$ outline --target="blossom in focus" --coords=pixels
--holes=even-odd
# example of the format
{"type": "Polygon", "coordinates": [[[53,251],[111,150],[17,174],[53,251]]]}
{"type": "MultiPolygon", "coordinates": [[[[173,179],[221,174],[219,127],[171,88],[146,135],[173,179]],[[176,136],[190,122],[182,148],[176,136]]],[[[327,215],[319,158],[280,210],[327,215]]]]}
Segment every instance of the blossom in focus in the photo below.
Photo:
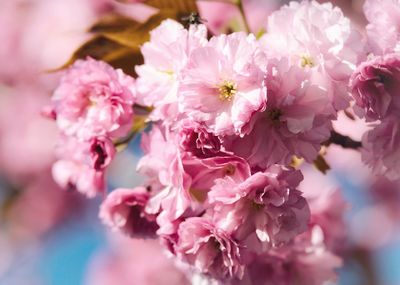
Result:
{"type": "Polygon", "coordinates": [[[125,135],[131,128],[133,112],[132,108],[135,98],[134,83],[133,79],[123,73],[122,70],[116,70],[111,67],[107,63],[88,58],[89,59],[76,61],[64,74],[58,87],[55,91],[52,98],[52,105],[56,115],[56,119],[59,129],[65,134],[71,136],[76,136],[83,139],[89,139],[95,136],[101,136],[120,137],[125,135]]]}
{"type": "Polygon", "coordinates": [[[207,30],[204,25],[191,26],[188,31],[180,23],[169,19],[164,21],[156,28],[150,32],[150,41],[144,44],[141,48],[145,63],[135,68],[138,75],[137,84],[138,97],[137,100],[139,104],[155,107],[150,117],[153,120],[175,121],[178,113],[178,94],[179,80],[181,76],[181,71],[186,64],[192,50],[199,46],[204,45],[206,41],[207,30]]]}
{"type": "Polygon", "coordinates": [[[193,266],[202,273],[209,275],[213,278],[224,280],[234,277],[241,279],[243,273],[244,267],[241,263],[240,249],[237,243],[233,240],[231,236],[223,230],[217,227],[211,222],[205,218],[192,217],[180,224],[178,233],[179,235],[179,241],[176,249],[178,256],[193,266]]]}
{"type": "Polygon", "coordinates": [[[204,124],[193,122],[189,120],[182,120],[179,132],[180,140],[180,148],[185,151],[190,153],[195,156],[201,158],[205,158],[215,156],[221,153],[222,149],[222,143],[220,138],[211,132],[208,131],[204,124]]]}
{"type": "Polygon", "coordinates": [[[352,93],[357,105],[355,108],[356,113],[361,117],[365,116],[368,121],[382,120],[391,115],[395,115],[398,116],[400,109],[400,96],[399,92],[400,86],[400,55],[395,53],[390,53],[382,56],[377,56],[368,61],[364,62],[360,65],[352,76],[350,84],[351,85],[352,93]]]}
{"type": "MultiPolygon", "coordinates": [[[[148,182],[154,195],[150,200],[148,208],[153,213],[157,213],[161,210],[168,216],[171,222],[179,217],[186,211],[190,209],[196,212],[202,212],[207,202],[207,194],[216,179],[230,176],[240,179],[249,175],[251,170],[244,159],[222,151],[215,151],[215,156],[208,156],[200,155],[198,156],[189,149],[185,149],[185,143],[182,143],[182,139],[188,132],[187,126],[178,133],[163,130],[154,126],[149,135],[143,135],[142,144],[145,154],[139,162],[138,167],[139,172],[146,175],[149,179],[148,182]],[[183,149],[178,146],[184,147],[183,149]]],[[[207,142],[203,136],[203,142],[207,145],[211,144],[216,141],[207,142]]]]}
{"type": "Polygon", "coordinates": [[[264,108],[266,103],[265,72],[262,68],[264,57],[254,36],[243,33],[235,33],[228,35],[222,35],[212,38],[206,46],[197,48],[193,51],[183,72],[183,77],[179,90],[180,110],[192,119],[196,121],[204,122],[207,127],[217,135],[236,134],[244,134],[246,125],[254,113],[264,108]]]}
{"type": "Polygon", "coordinates": [[[149,215],[144,210],[149,198],[149,192],[143,187],[139,187],[132,189],[126,189],[120,188],[111,192],[103,202],[100,208],[99,216],[103,223],[132,237],[155,237],[155,233],[158,228],[157,224],[155,222],[155,215],[149,215]]]}
{"type": "Polygon", "coordinates": [[[270,57],[288,57],[292,65],[298,66],[312,73],[313,84],[329,91],[329,97],[336,110],[343,110],[349,106],[350,98],[347,86],[348,80],[357,65],[364,57],[363,51],[364,47],[361,36],[352,26],[349,19],[345,18],[341,10],[330,3],[321,4],[315,1],[301,1],[300,3],[292,1],[289,5],[285,5],[279,10],[272,13],[268,20],[266,29],[268,32],[260,39],[270,57]]]}
{"type": "MultiPolygon", "coordinates": [[[[299,171],[287,171],[278,166],[272,166],[264,172],[257,172],[243,181],[236,181],[230,177],[217,180],[209,195],[210,202],[213,206],[213,217],[217,226],[230,233],[238,240],[245,240],[255,234],[259,242],[263,243],[260,248],[270,248],[265,243],[271,246],[276,246],[288,242],[307,229],[309,218],[309,209],[305,199],[301,196],[301,192],[295,189],[303,177],[299,171]]],[[[245,248],[257,248],[254,239],[245,248]]]]}
{"type": "Polygon", "coordinates": [[[316,157],[322,143],[330,137],[331,121],[337,114],[330,104],[327,90],[313,83],[310,74],[304,73],[300,67],[290,65],[286,59],[269,62],[267,79],[268,97],[265,111],[257,113],[250,124],[254,127],[250,133],[242,138],[232,136],[224,139],[224,143],[227,150],[232,151],[237,155],[246,158],[254,169],[265,169],[272,164],[289,164],[293,155],[304,158],[311,163],[316,157]]]}
{"type": "Polygon", "coordinates": [[[381,55],[392,52],[400,52],[400,0],[366,0],[364,6],[364,13],[369,23],[366,28],[371,51],[377,55],[381,55]]]}

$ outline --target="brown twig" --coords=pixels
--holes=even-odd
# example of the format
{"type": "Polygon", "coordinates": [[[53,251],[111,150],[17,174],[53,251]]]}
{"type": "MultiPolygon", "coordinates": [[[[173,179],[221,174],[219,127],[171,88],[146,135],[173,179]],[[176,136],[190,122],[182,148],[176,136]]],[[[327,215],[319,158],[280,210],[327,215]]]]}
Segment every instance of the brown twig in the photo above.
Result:
{"type": "Polygon", "coordinates": [[[362,147],[362,143],[359,141],[354,140],[349,137],[336,132],[337,131],[333,131],[332,130],[330,139],[323,144],[326,146],[330,146],[328,145],[334,144],[342,146],[343,148],[350,149],[360,149],[358,148],[362,147]]]}

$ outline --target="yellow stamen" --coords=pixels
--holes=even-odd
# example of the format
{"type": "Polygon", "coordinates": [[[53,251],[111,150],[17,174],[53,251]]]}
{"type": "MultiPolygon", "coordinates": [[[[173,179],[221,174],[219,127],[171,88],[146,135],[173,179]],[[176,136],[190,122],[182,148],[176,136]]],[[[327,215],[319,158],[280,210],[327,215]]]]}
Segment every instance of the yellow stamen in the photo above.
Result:
{"type": "Polygon", "coordinates": [[[236,84],[230,81],[226,81],[221,85],[220,85],[218,89],[219,93],[219,98],[224,101],[226,100],[230,101],[235,94],[237,93],[236,84]]]}
{"type": "Polygon", "coordinates": [[[280,118],[282,114],[281,110],[277,109],[270,109],[272,110],[267,110],[267,115],[269,119],[275,122],[279,121],[280,118]]]}
{"type": "Polygon", "coordinates": [[[301,57],[301,61],[300,63],[301,67],[305,68],[305,67],[309,66],[310,67],[314,67],[315,65],[313,58],[310,56],[304,55],[301,57]]]}

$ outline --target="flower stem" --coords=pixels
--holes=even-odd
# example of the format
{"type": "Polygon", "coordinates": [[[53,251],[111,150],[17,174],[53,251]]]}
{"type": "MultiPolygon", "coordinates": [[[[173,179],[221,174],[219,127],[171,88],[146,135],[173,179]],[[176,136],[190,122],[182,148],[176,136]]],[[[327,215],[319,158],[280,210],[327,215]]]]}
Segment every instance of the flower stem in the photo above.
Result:
{"type": "Polygon", "coordinates": [[[236,4],[241,14],[243,20],[245,31],[248,33],[250,33],[251,30],[247,21],[247,20],[244,9],[243,5],[242,0],[236,0],[236,4]]]}

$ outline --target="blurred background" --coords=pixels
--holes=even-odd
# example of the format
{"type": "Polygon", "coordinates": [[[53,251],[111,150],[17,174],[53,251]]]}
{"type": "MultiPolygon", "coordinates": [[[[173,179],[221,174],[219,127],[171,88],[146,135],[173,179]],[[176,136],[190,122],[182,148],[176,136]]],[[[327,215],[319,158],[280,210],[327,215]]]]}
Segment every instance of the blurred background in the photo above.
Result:
{"type": "MultiPolygon", "coordinates": [[[[170,260],[163,256],[160,246],[154,241],[132,241],[110,233],[101,225],[97,215],[101,199],[88,200],[78,194],[59,189],[51,179],[51,166],[54,159],[53,151],[57,136],[56,124],[40,116],[42,108],[48,103],[52,91],[57,84],[59,74],[45,72],[65,64],[74,51],[89,37],[87,30],[101,17],[111,12],[125,15],[144,22],[155,10],[139,3],[119,3],[109,0],[0,0],[0,227],[0,285],[74,285],[189,284],[185,277],[170,260]]],[[[399,232],[400,204],[400,190],[398,185],[384,181],[371,181],[369,171],[362,166],[358,152],[333,146],[328,150],[327,159],[333,169],[325,176],[312,169],[305,169],[310,178],[301,187],[318,183],[322,187],[341,187],[344,196],[350,205],[346,217],[349,238],[346,246],[344,268],[340,270],[339,285],[400,285],[400,237],[399,232]]],[[[118,155],[108,173],[110,189],[121,186],[130,187],[140,184],[142,178],[135,174],[136,162],[140,156],[139,143],[140,138],[136,138],[123,153],[118,155]]],[[[199,10],[213,34],[217,34],[240,24],[237,10],[231,5],[209,1],[199,1],[199,10]]],[[[288,1],[270,0],[243,0],[245,11],[251,28],[255,33],[266,23],[267,15],[288,1]]],[[[366,23],[362,10],[363,1],[337,0],[332,2],[341,7],[345,15],[351,18],[362,33],[366,23]]],[[[361,122],[350,121],[344,116],[335,123],[348,135],[358,140],[366,126],[361,122]]]]}

